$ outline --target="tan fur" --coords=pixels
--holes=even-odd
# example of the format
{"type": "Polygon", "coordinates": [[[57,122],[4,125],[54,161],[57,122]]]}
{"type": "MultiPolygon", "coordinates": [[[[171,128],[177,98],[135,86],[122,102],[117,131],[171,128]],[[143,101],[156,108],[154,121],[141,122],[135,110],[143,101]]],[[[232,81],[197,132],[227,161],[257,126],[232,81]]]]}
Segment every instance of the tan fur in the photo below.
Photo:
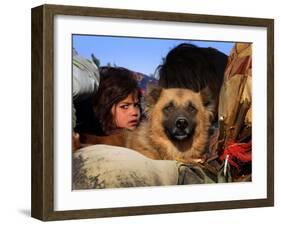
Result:
{"type": "Polygon", "coordinates": [[[208,131],[210,124],[210,119],[211,113],[203,105],[202,98],[199,93],[196,93],[190,90],[184,89],[162,89],[160,95],[153,105],[148,103],[148,120],[141,123],[141,124],[135,131],[127,131],[118,135],[109,136],[101,139],[86,139],[87,143],[97,144],[98,143],[108,144],[127,147],[131,149],[135,150],[151,159],[158,159],[175,160],[186,163],[197,162],[203,158],[205,148],[208,142],[208,131]],[[178,142],[172,142],[167,136],[163,127],[163,108],[170,100],[180,106],[190,100],[196,107],[198,111],[196,117],[197,125],[193,137],[186,141],[178,142]]]}
{"type": "Polygon", "coordinates": [[[145,122],[138,128],[134,131],[128,134],[126,145],[126,147],[136,150],[148,157],[154,159],[164,159],[177,160],[183,162],[196,162],[202,158],[204,153],[205,148],[208,142],[208,131],[210,124],[210,112],[206,110],[202,103],[200,94],[186,89],[167,89],[162,91],[160,96],[155,106],[148,110],[149,117],[147,122],[145,122]],[[197,119],[198,123],[194,135],[192,139],[182,143],[181,145],[172,143],[166,135],[162,126],[163,115],[162,110],[165,104],[171,100],[180,105],[188,100],[190,100],[198,108],[197,119]]]}

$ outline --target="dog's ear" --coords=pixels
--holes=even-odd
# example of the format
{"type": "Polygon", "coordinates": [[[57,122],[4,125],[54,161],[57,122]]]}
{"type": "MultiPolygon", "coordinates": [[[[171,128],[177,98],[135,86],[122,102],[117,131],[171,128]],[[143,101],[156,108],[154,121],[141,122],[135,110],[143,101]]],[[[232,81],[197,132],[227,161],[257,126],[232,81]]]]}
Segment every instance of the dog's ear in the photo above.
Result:
{"type": "Polygon", "coordinates": [[[211,113],[211,117],[213,118],[215,114],[216,110],[215,108],[216,106],[215,100],[209,87],[208,86],[206,87],[200,91],[200,93],[203,105],[204,105],[205,109],[211,113]]]}
{"type": "Polygon", "coordinates": [[[146,102],[146,103],[148,107],[151,106],[155,105],[159,98],[163,89],[162,87],[154,85],[149,85],[147,88],[147,92],[145,96],[146,102]]]}

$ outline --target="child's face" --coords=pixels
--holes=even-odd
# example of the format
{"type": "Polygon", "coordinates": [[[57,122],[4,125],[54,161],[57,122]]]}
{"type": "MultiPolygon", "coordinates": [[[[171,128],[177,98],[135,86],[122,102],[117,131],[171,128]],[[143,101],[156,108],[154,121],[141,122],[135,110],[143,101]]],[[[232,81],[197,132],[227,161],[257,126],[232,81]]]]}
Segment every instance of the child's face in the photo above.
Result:
{"type": "Polygon", "coordinates": [[[114,105],[113,106],[111,110],[112,111],[113,119],[115,123],[117,128],[126,128],[132,130],[136,128],[139,122],[140,116],[140,112],[139,101],[137,97],[137,95],[131,94],[130,94],[123,100],[114,105]]]}

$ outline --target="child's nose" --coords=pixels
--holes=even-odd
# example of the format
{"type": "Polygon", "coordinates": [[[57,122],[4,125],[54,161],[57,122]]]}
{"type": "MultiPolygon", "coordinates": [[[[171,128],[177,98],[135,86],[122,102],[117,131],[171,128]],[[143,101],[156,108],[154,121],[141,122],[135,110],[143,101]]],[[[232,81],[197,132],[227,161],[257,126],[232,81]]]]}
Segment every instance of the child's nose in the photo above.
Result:
{"type": "Polygon", "coordinates": [[[134,116],[138,116],[139,114],[139,109],[140,108],[133,106],[131,110],[131,114],[134,116]]]}

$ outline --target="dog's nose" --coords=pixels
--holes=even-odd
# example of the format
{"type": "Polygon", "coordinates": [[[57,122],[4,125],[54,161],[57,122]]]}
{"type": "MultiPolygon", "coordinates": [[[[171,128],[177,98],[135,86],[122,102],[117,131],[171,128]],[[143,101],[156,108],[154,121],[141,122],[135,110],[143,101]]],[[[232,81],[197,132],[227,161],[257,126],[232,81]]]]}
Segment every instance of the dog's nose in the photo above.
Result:
{"type": "Polygon", "coordinates": [[[178,117],[175,123],[177,128],[183,130],[187,128],[188,126],[188,122],[186,118],[184,117],[178,117]]]}

